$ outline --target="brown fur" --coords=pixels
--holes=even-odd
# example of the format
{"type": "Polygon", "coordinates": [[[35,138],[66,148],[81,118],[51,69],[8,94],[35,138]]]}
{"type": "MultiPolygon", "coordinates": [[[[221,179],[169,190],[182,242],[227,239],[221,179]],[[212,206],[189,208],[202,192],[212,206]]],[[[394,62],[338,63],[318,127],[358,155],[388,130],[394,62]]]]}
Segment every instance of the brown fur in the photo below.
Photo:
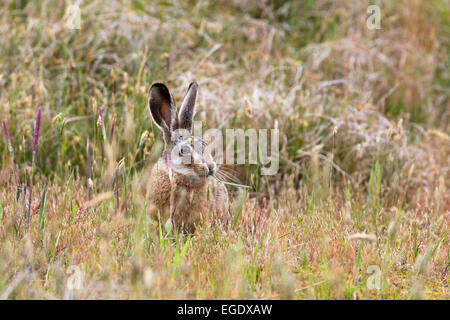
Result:
{"type": "Polygon", "coordinates": [[[190,183],[181,175],[174,172],[172,183],[169,178],[169,169],[164,159],[160,159],[153,168],[150,180],[150,188],[151,196],[157,208],[154,218],[158,219],[158,211],[162,224],[170,218],[175,228],[192,231],[195,225],[206,219],[208,214],[211,214],[214,220],[228,221],[230,219],[228,201],[228,193],[224,184],[211,177],[208,178],[198,183],[190,183]],[[170,195],[173,191],[173,213],[170,212],[170,195]]]}
{"type": "Polygon", "coordinates": [[[173,98],[165,85],[159,83],[153,85],[149,91],[149,106],[153,120],[164,134],[165,148],[162,156],[153,168],[149,183],[150,195],[157,208],[154,217],[164,223],[170,219],[174,227],[179,230],[192,231],[196,225],[207,218],[209,213],[214,220],[229,221],[228,194],[225,185],[211,176],[215,173],[216,165],[210,156],[203,154],[203,147],[198,150],[192,146],[196,141],[203,143],[201,139],[191,136],[192,123],[193,119],[196,94],[198,85],[192,82],[189,87],[178,116],[176,114],[176,107],[173,98]],[[178,170],[174,170],[171,163],[166,161],[166,157],[173,151],[179,152],[175,147],[187,147],[187,157],[191,156],[192,161],[196,155],[197,160],[184,164],[177,163],[178,170]],[[172,180],[168,173],[172,170],[172,180]],[[171,194],[173,199],[171,212],[171,194]],[[178,129],[185,130],[178,133],[178,129]]]}

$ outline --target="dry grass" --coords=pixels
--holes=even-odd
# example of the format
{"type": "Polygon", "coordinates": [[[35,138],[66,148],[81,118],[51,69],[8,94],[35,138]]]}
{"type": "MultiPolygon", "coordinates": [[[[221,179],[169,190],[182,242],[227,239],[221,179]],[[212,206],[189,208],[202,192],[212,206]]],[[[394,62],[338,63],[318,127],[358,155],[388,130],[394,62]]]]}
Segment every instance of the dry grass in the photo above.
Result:
{"type": "Polygon", "coordinates": [[[0,15],[0,110],[11,136],[14,157],[9,153],[4,133],[0,134],[0,297],[9,299],[74,298],[177,298],[402,299],[413,298],[448,299],[448,227],[450,218],[449,171],[449,9],[448,1],[379,1],[382,9],[381,31],[366,29],[366,3],[359,1],[264,1],[254,5],[228,0],[214,6],[211,2],[133,1],[86,2],[81,5],[82,30],[66,30],[64,14],[68,4],[58,1],[11,1],[2,1],[0,15]],[[183,96],[187,82],[195,79],[201,85],[196,119],[204,121],[204,128],[280,128],[280,173],[266,179],[257,174],[258,166],[248,165],[231,168],[240,181],[256,186],[250,193],[230,188],[233,214],[237,224],[227,229],[206,221],[192,235],[173,238],[158,233],[157,223],[150,218],[153,208],[146,196],[146,180],[161,147],[161,140],[146,111],[146,91],[151,82],[166,81],[178,100],[183,96]],[[74,265],[85,271],[81,290],[70,291],[66,285],[74,265]],[[34,120],[39,106],[43,110],[36,161],[32,166],[34,120]],[[25,214],[28,204],[22,188],[34,177],[29,231],[27,235],[25,214]],[[92,201],[86,174],[86,144],[89,136],[92,153],[92,201]],[[379,291],[367,286],[371,264],[382,271],[379,291]],[[101,105],[108,137],[114,122],[113,144],[104,142],[98,120],[101,105]]]}

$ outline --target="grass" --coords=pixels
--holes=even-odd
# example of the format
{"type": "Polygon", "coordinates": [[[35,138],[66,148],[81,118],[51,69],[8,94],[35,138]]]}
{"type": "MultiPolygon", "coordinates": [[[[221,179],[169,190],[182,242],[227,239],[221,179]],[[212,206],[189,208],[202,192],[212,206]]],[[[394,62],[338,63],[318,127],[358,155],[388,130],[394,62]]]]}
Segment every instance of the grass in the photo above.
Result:
{"type": "Polygon", "coordinates": [[[245,4],[238,1],[201,2],[149,1],[94,1],[81,3],[81,30],[66,29],[64,15],[70,2],[49,0],[35,1],[10,1],[0,4],[0,110],[3,129],[0,135],[0,297],[8,299],[60,299],[69,298],[116,299],[218,299],[222,298],[289,299],[448,299],[449,150],[449,7],[447,1],[380,1],[382,30],[370,30],[365,27],[367,3],[359,1],[269,1],[245,4]],[[192,79],[200,84],[196,120],[203,120],[203,128],[280,128],[280,170],[275,176],[261,177],[258,164],[226,168],[233,220],[228,229],[207,219],[190,235],[176,234],[164,221],[161,227],[151,217],[155,208],[146,193],[149,174],[162,149],[161,134],[151,122],[147,108],[147,89],[152,82],[166,81],[178,102],[192,79]],[[68,286],[81,273],[81,287],[71,291],[68,286]],[[379,283],[379,289],[373,289],[367,283],[379,283]]]}

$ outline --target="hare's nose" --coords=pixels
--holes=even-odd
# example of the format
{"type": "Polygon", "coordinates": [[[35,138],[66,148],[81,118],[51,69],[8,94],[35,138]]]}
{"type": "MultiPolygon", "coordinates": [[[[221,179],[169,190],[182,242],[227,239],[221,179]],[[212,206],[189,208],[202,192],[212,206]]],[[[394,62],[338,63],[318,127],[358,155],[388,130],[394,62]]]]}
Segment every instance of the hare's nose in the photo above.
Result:
{"type": "Polygon", "coordinates": [[[210,176],[214,174],[215,169],[215,165],[213,164],[209,164],[208,167],[208,175],[210,176]]]}

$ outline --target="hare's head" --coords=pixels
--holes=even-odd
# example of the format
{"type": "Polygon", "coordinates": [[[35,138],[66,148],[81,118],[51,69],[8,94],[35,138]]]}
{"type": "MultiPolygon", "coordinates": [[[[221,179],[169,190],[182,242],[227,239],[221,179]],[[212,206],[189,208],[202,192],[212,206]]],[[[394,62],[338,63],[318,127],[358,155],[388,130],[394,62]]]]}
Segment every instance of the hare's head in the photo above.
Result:
{"type": "Polygon", "coordinates": [[[149,108],[154,122],[163,133],[165,148],[163,156],[168,160],[176,178],[186,183],[194,184],[203,182],[216,171],[216,165],[209,153],[205,152],[206,143],[200,138],[192,136],[192,128],[196,98],[198,87],[197,82],[192,82],[189,86],[178,115],[174,99],[166,86],[161,83],[156,83],[151,86],[149,90],[149,108]]]}

